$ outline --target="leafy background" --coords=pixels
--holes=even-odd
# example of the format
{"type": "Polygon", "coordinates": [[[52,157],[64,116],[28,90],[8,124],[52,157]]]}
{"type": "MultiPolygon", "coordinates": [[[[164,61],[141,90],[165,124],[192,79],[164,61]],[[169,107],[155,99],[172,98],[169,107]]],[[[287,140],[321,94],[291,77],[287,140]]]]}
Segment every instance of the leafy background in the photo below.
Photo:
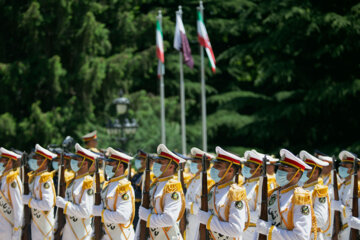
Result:
{"type": "MultiPolygon", "coordinates": [[[[159,84],[156,76],[155,41],[155,21],[158,10],[162,10],[166,66],[165,84],[167,145],[172,149],[181,150],[178,53],[172,47],[175,23],[175,12],[180,4],[183,8],[183,19],[195,62],[194,69],[185,68],[187,138],[188,150],[193,146],[201,147],[201,108],[200,104],[199,51],[196,30],[196,11],[197,1],[111,0],[48,0],[18,1],[0,0],[0,146],[29,150],[36,142],[44,145],[61,142],[66,135],[71,135],[79,142],[83,134],[94,129],[99,130],[99,147],[116,146],[120,144],[107,136],[106,123],[114,117],[112,102],[121,88],[131,101],[129,117],[138,119],[139,128],[135,136],[128,141],[126,150],[133,153],[139,148],[154,153],[160,141],[160,115],[159,84]]],[[[294,151],[319,149],[329,154],[337,154],[342,148],[360,153],[360,142],[357,135],[360,131],[359,117],[360,95],[359,61],[360,51],[360,5],[357,1],[311,0],[229,0],[225,1],[204,1],[205,11],[204,18],[217,61],[217,73],[212,75],[210,68],[206,67],[208,124],[208,144],[211,152],[218,145],[241,155],[245,149],[254,148],[269,153],[277,153],[281,147],[294,151]]]]}

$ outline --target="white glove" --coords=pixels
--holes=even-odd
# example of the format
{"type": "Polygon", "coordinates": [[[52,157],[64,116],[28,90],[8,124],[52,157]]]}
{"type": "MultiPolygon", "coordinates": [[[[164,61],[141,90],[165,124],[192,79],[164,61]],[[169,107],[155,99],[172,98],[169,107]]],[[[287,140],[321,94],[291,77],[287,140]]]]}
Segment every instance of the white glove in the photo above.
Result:
{"type": "Polygon", "coordinates": [[[199,205],[197,203],[193,203],[192,206],[193,213],[191,214],[196,215],[197,215],[200,209],[199,210],[199,205]]]}
{"type": "Polygon", "coordinates": [[[269,230],[272,225],[271,222],[263,221],[265,220],[258,219],[256,225],[256,231],[259,233],[266,235],[268,235],[269,230]]]}
{"type": "Polygon", "coordinates": [[[65,204],[66,206],[67,201],[63,200],[65,199],[59,196],[57,196],[56,199],[56,206],[60,208],[65,208],[65,204]]]}
{"type": "Polygon", "coordinates": [[[331,203],[331,208],[337,211],[341,211],[343,210],[343,206],[341,202],[342,201],[332,200],[331,203]]]}
{"type": "Polygon", "coordinates": [[[143,220],[147,221],[148,216],[151,214],[151,210],[149,209],[143,208],[145,207],[140,206],[139,211],[139,218],[143,220]]]}
{"type": "Polygon", "coordinates": [[[360,230],[360,219],[355,217],[353,217],[351,216],[349,221],[348,222],[348,223],[351,229],[352,228],[360,230]]]}
{"type": "Polygon", "coordinates": [[[28,204],[31,197],[30,195],[23,195],[22,198],[23,205],[27,205],[28,204]]]}
{"type": "Polygon", "coordinates": [[[11,240],[20,240],[21,238],[21,227],[19,227],[19,229],[17,231],[13,230],[11,240]]]}
{"type": "Polygon", "coordinates": [[[207,224],[209,217],[210,219],[211,214],[210,212],[206,212],[201,210],[199,210],[197,215],[198,217],[199,222],[203,224],[207,224]]]}
{"type": "Polygon", "coordinates": [[[104,209],[103,204],[99,204],[101,205],[94,205],[92,210],[92,214],[95,216],[101,216],[101,214],[104,209]]]}
{"type": "Polygon", "coordinates": [[[193,202],[188,201],[186,202],[185,203],[185,208],[190,211],[191,207],[191,206],[193,202]]]}

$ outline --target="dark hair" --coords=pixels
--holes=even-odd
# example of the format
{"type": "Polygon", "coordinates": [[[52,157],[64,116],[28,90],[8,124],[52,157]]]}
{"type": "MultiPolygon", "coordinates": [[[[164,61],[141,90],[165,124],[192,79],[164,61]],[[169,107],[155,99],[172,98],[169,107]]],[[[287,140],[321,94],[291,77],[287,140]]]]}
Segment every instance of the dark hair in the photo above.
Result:
{"type": "Polygon", "coordinates": [[[128,163],[126,163],[122,161],[119,163],[122,164],[124,168],[124,172],[128,167],[128,163]]]}
{"type": "Polygon", "coordinates": [[[173,173],[176,173],[179,166],[176,162],[172,161],[171,162],[171,163],[169,164],[174,165],[174,169],[173,173]]]}
{"type": "Polygon", "coordinates": [[[234,164],[230,167],[234,169],[234,176],[238,174],[240,169],[240,166],[234,164]]]}

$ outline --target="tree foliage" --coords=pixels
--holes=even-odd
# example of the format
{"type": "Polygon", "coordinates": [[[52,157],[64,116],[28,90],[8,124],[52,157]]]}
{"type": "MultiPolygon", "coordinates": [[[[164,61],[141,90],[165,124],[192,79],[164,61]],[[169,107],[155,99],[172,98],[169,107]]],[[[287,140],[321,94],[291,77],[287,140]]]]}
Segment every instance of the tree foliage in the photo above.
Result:
{"type": "MultiPolygon", "coordinates": [[[[1,0],[0,5],[0,82],[0,146],[28,149],[36,144],[60,143],[66,135],[73,135],[79,142],[81,135],[94,129],[99,131],[101,148],[120,144],[109,137],[105,127],[108,120],[114,118],[112,103],[121,88],[131,101],[129,117],[138,119],[139,128],[134,138],[129,139],[126,150],[133,152],[138,148],[153,152],[160,140],[160,127],[159,84],[156,76],[155,41],[155,21],[158,10],[162,10],[165,51],[165,79],[167,138],[169,148],[180,150],[179,55],[172,47],[175,23],[175,12],[180,3],[183,7],[183,19],[195,62],[194,69],[185,68],[187,138],[188,148],[192,146],[201,147],[201,117],[199,67],[200,60],[196,29],[196,11],[197,1],[111,0],[100,1],[50,0],[16,1],[1,0]]],[[[253,148],[273,153],[284,147],[294,151],[319,149],[332,154],[344,148],[354,151],[360,151],[360,142],[355,134],[359,131],[360,79],[359,75],[360,31],[360,4],[354,1],[236,0],[223,1],[204,1],[205,11],[204,18],[217,61],[217,73],[212,75],[210,67],[206,67],[209,150],[218,145],[241,154],[246,149],[253,148]]]]}

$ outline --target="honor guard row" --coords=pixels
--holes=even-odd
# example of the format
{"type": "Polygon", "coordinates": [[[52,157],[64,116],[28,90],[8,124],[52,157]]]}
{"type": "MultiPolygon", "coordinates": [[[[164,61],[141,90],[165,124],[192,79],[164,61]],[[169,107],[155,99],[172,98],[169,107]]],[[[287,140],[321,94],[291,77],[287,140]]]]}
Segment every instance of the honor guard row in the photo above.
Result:
{"type": "MultiPolygon", "coordinates": [[[[127,154],[110,147],[101,151],[95,152],[96,144],[85,148],[76,143],[74,153],[46,149],[37,144],[33,153],[28,156],[19,152],[0,148],[0,171],[1,175],[0,188],[0,239],[72,239],[76,240],[105,239],[189,239],[250,239],[277,239],[281,240],[300,239],[331,239],[335,236],[339,239],[357,239],[360,226],[358,203],[358,186],[359,164],[356,154],[343,150],[339,155],[341,162],[337,175],[334,159],[319,152],[313,155],[305,151],[296,155],[285,149],[280,150],[280,159],[251,150],[245,152],[244,158],[216,146],[215,156],[196,148],[191,149],[190,156],[186,157],[171,151],[165,145],[159,144],[156,156],[139,150],[135,159],[127,154]],[[186,160],[189,160],[189,172],[184,178],[180,173],[186,160]],[[131,162],[139,172],[132,176],[126,173],[131,162]],[[31,170],[27,174],[26,165],[31,170]],[[187,181],[187,175],[193,176],[187,181]]],[[[85,137],[90,141],[96,139],[96,131],[85,137]]]]}

